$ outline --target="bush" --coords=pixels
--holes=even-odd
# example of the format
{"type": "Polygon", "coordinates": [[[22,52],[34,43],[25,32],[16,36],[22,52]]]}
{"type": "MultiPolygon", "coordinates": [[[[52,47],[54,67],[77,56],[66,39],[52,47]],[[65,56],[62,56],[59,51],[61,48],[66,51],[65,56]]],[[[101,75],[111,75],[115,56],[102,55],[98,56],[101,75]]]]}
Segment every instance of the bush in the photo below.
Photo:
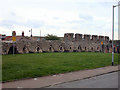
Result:
{"type": "Polygon", "coordinates": [[[45,38],[47,40],[59,40],[60,38],[55,35],[50,34],[52,35],[48,34],[45,38]]]}

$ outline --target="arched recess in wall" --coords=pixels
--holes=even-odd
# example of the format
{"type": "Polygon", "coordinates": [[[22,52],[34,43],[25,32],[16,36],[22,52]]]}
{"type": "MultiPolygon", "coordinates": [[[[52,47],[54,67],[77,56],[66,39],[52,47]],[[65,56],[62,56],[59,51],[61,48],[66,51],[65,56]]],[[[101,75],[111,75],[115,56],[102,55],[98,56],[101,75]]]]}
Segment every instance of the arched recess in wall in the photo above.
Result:
{"type": "Polygon", "coordinates": [[[38,53],[43,51],[42,50],[40,47],[39,47],[37,47],[36,50],[38,53]]]}
{"type": "Polygon", "coordinates": [[[78,51],[82,51],[82,49],[80,45],[78,47],[78,51]]]}
{"type": "Polygon", "coordinates": [[[23,53],[28,53],[28,49],[25,47],[23,47],[23,53]]]}
{"type": "Polygon", "coordinates": [[[100,47],[97,47],[97,51],[100,51],[100,47]]]}
{"type": "Polygon", "coordinates": [[[109,51],[109,47],[110,46],[106,45],[106,53],[110,52],[109,51]]]}
{"type": "Polygon", "coordinates": [[[93,47],[91,47],[91,51],[93,51],[93,47]]]}
{"type": "Polygon", "coordinates": [[[54,52],[54,49],[51,44],[48,50],[50,52],[54,52]]]}
{"type": "Polygon", "coordinates": [[[62,53],[64,50],[65,49],[61,46],[59,46],[59,49],[62,53]]]}
{"type": "Polygon", "coordinates": [[[68,51],[71,52],[73,52],[73,47],[71,46],[70,45],[68,51]]]}
{"type": "MultiPolygon", "coordinates": [[[[9,49],[8,54],[13,54],[13,47],[12,45],[9,49]]],[[[18,54],[18,51],[15,45],[14,50],[14,54],[18,54]]]]}
{"type": "Polygon", "coordinates": [[[85,50],[86,52],[86,48],[85,46],[85,50]]]}

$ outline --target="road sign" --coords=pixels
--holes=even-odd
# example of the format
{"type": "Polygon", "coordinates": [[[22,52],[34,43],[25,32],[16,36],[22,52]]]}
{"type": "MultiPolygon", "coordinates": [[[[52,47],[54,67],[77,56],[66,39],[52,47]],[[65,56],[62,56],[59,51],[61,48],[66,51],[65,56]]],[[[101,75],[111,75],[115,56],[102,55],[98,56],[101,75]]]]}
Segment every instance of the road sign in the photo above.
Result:
{"type": "Polygon", "coordinates": [[[14,43],[16,40],[16,36],[12,36],[12,39],[14,43]]]}
{"type": "Polygon", "coordinates": [[[101,41],[101,45],[103,45],[103,41],[101,41]]]}

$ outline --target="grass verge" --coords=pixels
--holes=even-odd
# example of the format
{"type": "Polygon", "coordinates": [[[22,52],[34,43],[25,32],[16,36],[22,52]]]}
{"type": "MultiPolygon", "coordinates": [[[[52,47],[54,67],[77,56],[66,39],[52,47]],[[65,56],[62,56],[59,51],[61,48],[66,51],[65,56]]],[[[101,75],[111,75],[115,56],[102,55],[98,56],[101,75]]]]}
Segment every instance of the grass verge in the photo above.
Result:
{"type": "MultiPolygon", "coordinates": [[[[97,68],[111,65],[111,60],[112,56],[111,53],[103,53],[85,52],[72,52],[70,53],[43,53],[25,54],[17,54],[13,56],[14,55],[3,55],[2,60],[2,78],[3,82],[5,81],[9,81],[14,80],[26,78],[38,77],[50,75],[61,73],[69,72],[74,71],[89,69],[97,68]]],[[[120,54],[115,54],[114,58],[115,62],[115,64],[118,64],[118,55],[120,54]]]]}

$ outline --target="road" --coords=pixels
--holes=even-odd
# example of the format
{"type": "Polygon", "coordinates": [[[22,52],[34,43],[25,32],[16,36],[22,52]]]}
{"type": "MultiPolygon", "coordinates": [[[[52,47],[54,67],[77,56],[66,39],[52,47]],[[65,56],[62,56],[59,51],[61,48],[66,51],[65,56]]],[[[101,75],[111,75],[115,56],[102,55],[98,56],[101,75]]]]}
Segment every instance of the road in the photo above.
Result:
{"type": "Polygon", "coordinates": [[[115,73],[111,73],[98,76],[87,79],[79,80],[71,82],[61,84],[48,87],[49,88],[118,88],[118,72],[113,72],[115,73]]]}

